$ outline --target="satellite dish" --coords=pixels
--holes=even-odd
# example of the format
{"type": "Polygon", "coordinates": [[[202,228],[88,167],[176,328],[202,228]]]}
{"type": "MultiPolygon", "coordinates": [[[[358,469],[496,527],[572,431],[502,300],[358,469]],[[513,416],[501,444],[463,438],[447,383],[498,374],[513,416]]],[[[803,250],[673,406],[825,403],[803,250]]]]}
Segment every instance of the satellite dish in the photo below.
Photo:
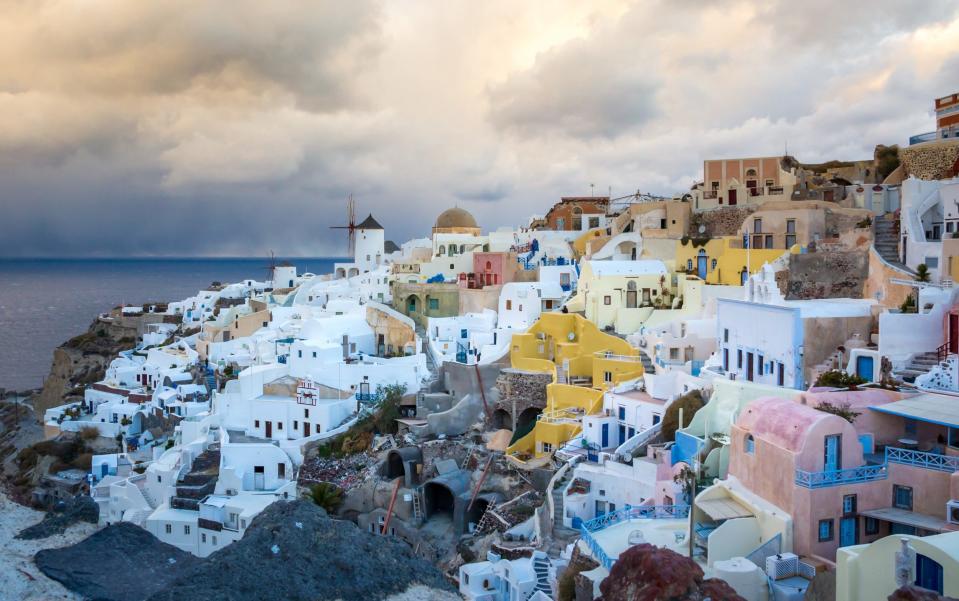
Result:
{"type": "Polygon", "coordinates": [[[567,339],[571,342],[575,340],[575,334],[574,332],[570,332],[567,337],[569,338],[567,339]]]}
{"type": "Polygon", "coordinates": [[[705,225],[700,225],[698,229],[698,232],[701,234],[705,233],[706,229],[705,225]]]}

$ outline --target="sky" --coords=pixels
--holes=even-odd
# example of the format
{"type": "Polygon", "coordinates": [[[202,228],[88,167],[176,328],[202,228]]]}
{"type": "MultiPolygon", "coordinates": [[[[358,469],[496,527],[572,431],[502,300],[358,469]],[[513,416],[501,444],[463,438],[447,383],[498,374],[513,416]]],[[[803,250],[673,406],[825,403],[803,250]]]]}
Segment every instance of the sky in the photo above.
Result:
{"type": "Polygon", "coordinates": [[[949,0],[774,0],[753,2],[714,0],[492,0],[301,2],[246,0],[135,2],[127,0],[0,0],[0,256],[262,256],[344,255],[346,234],[328,227],[345,223],[348,195],[356,200],[358,221],[372,212],[395,242],[428,235],[436,215],[452,205],[471,211],[485,230],[526,223],[565,195],[680,194],[701,177],[703,159],[790,154],[805,162],[871,158],[875,144],[906,144],[910,135],[933,130],[933,99],[959,90],[959,3],[949,0]]]}

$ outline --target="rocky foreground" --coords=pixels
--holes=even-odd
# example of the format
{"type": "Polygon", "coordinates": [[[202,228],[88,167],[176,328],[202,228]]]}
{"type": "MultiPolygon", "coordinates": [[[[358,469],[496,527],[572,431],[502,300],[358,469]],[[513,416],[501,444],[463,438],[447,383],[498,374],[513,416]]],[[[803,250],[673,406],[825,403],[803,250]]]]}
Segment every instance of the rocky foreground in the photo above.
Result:
{"type": "Polygon", "coordinates": [[[322,509],[307,501],[276,502],[255,518],[243,539],[202,560],[160,541],[142,529],[127,523],[110,526],[79,543],[65,548],[40,551],[35,558],[36,564],[44,574],[84,597],[113,601],[181,601],[188,599],[251,601],[262,599],[317,600],[352,599],[378,600],[393,599],[459,599],[441,572],[430,563],[415,556],[407,544],[361,531],[352,523],[329,518],[322,509]]]}

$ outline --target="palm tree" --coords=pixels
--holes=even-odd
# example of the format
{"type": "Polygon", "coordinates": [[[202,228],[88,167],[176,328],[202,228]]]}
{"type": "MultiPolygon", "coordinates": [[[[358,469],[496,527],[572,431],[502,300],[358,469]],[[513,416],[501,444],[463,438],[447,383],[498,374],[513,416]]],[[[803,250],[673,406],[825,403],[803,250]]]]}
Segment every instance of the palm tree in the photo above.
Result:
{"type": "Polygon", "coordinates": [[[930,278],[929,269],[925,263],[917,265],[916,271],[916,275],[914,279],[919,282],[929,282],[930,278]]]}
{"type": "Polygon", "coordinates": [[[343,503],[343,490],[332,483],[326,482],[321,482],[310,486],[307,496],[317,505],[322,508],[329,514],[335,513],[343,503]]]}

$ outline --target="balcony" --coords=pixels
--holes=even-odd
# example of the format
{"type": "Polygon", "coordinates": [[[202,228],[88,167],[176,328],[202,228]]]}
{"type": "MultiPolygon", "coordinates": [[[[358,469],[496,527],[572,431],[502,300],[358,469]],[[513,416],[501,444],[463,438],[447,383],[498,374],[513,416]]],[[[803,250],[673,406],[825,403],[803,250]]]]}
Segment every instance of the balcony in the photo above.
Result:
{"type": "Polygon", "coordinates": [[[886,462],[908,465],[936,471],[951,473],[959,471],[959,457],[939,454],[935,453],[891,447],[887,447],[885,451],[886,462]]]}
{"type": "Polygon", "coordinates": [[[937,139],[937,132],[933,131],[934,132],[928,132],[912,136],[910,136],[909,141],[909,146],[921,143],[926,142],[932,141],[937,139]]]}
{"type": "MultiPolygon", "coordinates": [[[[588,546],[591,552],[604,568],[609,569],[622,551],[629,547],[628,537],[632,535],[635,527],[631,526],[621,532],[615,532],[609,537],[598,533],[614,529],[620,525],[639,520],[687,520],[689,515],[689,507],[685,505],[663,505],[631,507],[605,514],[581,524],[580,529],[581,538],[588,546]]],[[[646,541],[663,546],[680,545],[685,537],[685,531],[656,527],[643,532],[646,541]],[[679,536],[680,531],[684,536],[679,536]]],[[[667,521],[667,525],[672,523],[667,521]]]]}
{"type": "Polygon", "coordinates": [[[812,489],[882,480],[887,477],[887,468],[886,464],[879,464],[839,470],[827,470],[814,472],[796,469],[795,476],[795,484],[802,487],[812,489]]]}
{"type": "Polygon", "coordinates": [[[807,488],[821,488],[856,483],[884,480],[888,474],[888,464],[893,463],[912,466],[930,470],[951,473],[959,471],[959,457],[893,447],[886,447],[882,463],[840,470],[811,472],[797,469],[795,473],[795,484],[807,488]]]}

